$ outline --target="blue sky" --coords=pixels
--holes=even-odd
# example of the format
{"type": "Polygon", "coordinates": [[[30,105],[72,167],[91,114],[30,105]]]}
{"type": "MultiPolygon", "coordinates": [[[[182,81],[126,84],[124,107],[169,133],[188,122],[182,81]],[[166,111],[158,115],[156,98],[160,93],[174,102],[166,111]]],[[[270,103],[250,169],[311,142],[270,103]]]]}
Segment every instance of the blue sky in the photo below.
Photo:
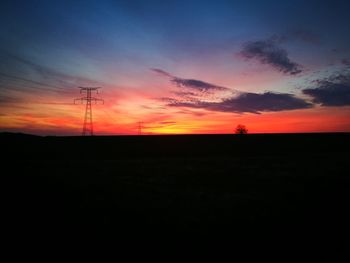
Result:
{"type": "MultiPolygon", "coordinates": [[[[130,90],[130,98],[137,96],[156,97],[163,96],[164,90],[169,90],[169,79],[156,76],[150,69],[161,69],[177,77],[188,79],[194,79],[247,92],[272,92],[291,93],[300,96],[300,89],[309,88],[312,80],[319,80],[333,74],[347,72],[346,63],[350,58],[350,23],[348,13],[350,6],[349,1],[257,1],[114,1],[110,0],[64,1],[1,1],[0,18],[0,41],[0,73],[54,85],[63,81],[67,84],[63,88],[68,89],[77,85],[95,83],[104,85],[116,99],[127,96],[130,90]],[[286,67],[296,64],[301,74],[292,74],[286,67]]],[[[16,94],[5,87],[0,87],[2,97],[20,96],[21,83],[10,82],[20,90],[16,94]]],[[[7,85],[5,76],[1,85],[7,85]]],[[[24,94],[26,89],[22,82],[24,94]]]]}

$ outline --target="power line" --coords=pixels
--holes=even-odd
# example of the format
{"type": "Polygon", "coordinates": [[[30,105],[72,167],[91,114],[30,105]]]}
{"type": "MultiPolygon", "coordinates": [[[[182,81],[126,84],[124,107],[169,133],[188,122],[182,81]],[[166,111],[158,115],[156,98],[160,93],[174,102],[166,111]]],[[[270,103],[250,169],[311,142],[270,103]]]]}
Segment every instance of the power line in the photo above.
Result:
{"type": "Polygon", "coordinates": [[[76,101],[80,101],[81,104],[86,103],[85,115],[84,120],[82,135],[84,136],[88,135],[93,136],[93,124],[92,111],[92,107],[91,102],[93,101],[96,105],[100,100],[104,105],[104,100],[102,99],[96,98],[91,96],[93,90],[97,95],[100,88],[101,87],[79,87],[80,89],[80,93],[82,94],[86,93],[86,96],[74,100],[74,104],[76,104],[76,101]]]}

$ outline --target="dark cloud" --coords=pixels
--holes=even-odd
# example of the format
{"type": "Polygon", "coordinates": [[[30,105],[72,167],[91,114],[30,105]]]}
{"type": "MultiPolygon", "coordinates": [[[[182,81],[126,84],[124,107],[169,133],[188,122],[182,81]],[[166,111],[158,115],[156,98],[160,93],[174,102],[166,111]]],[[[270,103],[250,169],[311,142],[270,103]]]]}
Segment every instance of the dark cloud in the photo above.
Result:
{"type": "Polygon", "coordinates": [[[170,81],[179,87],[188,88],[197,91],[207,93],[218,91],[227,91],[231,89],[228,89],[228,88],[212,84],[201,80],[193,79],[188,79],[177,77],[163,70],[155,68],[152,68],[151,70],[161,75],[168,77],[170,77],[170,81]]]}
{"type": "Polygon", "coordinates": [[[272,66],[279,71],[287,74],[294,75],[298,74],[302,72],[301,66],[294,62],[289,59],[287,51],[277,45],[276,41],[270,40],[264,41],[258,41],[248,42],[244,44],[243,49],[240,53],[244,58],[249,59],[255,59],[259,61],[264,64],[268,64],[272,66]]]}
{"type": "Polygon", "coordinates": [[[235,90],[231,90],[227,88],[205,82],[200,80],[192,79],[184,79],[176,77],[165,71],[158,69],[151,69],[154,71],[165,76],[171,77],[171,81],[175,83],[179,87],[191,88],[191,91],[177,91],[171,92],[177,97],[165,97],[157,99],[163,102],[168,106],[210,110],[210,111],[229,112],[242,113],[247,112],[259,114],[260,112],[271,111],[278,111],[300,109],[311,108],[313,105],[291,94],[281,93],[266,92],[262,94],[242,92],[235,90]],[[199,96],[200,93],[205,94],[218,91],[231,91],[231,97],[227,98],[213,98],[210,96],[199,96]]]}
{"type": "Polygon", "coordinates": [[[312,88],[304,89],[303,93],[312,97],[313,102],[320,104],[323,106],[346,106],[350,105],[350,74],[339,74],[326,79],[313,81],[316,83],[316,87],[312,88]]]}
{"type": "Polygon", "coordinates": [[[163,100],[168,102],[168,106],[182,107],[197,108],[209,110],[213,111],[226,112],[242,113],[246,112],[259,114],[261,112],[290,110],[311,108],[313,105],[307,102],[302,99],[298,98],[291,94],[276,93],[270,92],[266,92],[262,94],[252,93],[242,93],[238,96],[225,99],[219,102],[205,102],[201,101],[191,102],[186,102],[170,98],[163,98],[163,100]]]}
{"type": "Polygon", "coordinates": [[[170,80],[178,86],[180,87],[184,87],[189,88],[200,91],[201,92],[220,91],[225,91],[230,89],[223,87],[208,83],[200,80],[192,79],[187,79],[177,78],[177,77],[170,80]]]}

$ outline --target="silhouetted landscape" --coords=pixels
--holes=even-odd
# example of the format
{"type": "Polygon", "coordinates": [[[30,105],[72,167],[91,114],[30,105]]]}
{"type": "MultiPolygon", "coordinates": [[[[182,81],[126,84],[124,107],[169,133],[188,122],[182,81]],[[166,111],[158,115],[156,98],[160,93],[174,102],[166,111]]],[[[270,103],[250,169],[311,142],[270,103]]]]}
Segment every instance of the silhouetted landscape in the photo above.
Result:
{"type": "Polygon", "coordinates": [[[134,238],[163,237],[171,238],[178,237],[260,237],[263,241],[267,236],[277,235],[284,240],[294,237],[299,242],[318,242],[323,245],[333,245],[340,248],[346,244],[349,218],[347,214],[349,195],[349,133],[328,134],[175,135],[169,136],[42,137],[19,134],[2,133],[0,138],[4,153],[3,176],[10,179],[9,192],[6,203],[11,207],[10,219],[17,233],[49,237],[67,234],[82,237],[93,236],[134,238]]]}
{"type": "MultiPolygon", "coordinates": [[[[40,242],[56,249],[48,258],[64,255],[66,244],[73,241],[75,246],[84,242],[117,244],[113,260],[120,261],[127,250],[128,262],[135,255],[145,261],[152,260],[164,252],[163,263],[181,255],[181,261],[221,261],[240,262],[238,254],[243,255],[243,262],[270,262],[273,257],[279,262],[350,262],[350,117],[350,0],[304,0],[300,1],[260,0],[175,0],[90,0],[86,1],[38,0],[3,0],[0,5],[0,144],[3,152],[1,170],[4,193],[2,215],[6,258],[14,259],[18,254],[31,260],[25,249],[38,254],[46,251],[40,242]],[[168,252],[152,241],[167,246],[168,252]],[[215,254],[215,260],[209,260],[209,253],[215,254]]],[[[86,249],[78,256],[90,255],[90,250],[86,249]]]]}

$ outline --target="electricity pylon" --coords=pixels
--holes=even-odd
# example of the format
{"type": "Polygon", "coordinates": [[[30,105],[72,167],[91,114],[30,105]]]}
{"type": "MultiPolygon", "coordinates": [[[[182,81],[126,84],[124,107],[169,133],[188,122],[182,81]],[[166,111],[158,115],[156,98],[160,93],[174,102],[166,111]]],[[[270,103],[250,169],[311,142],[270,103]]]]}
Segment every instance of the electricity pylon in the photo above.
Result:
{"type": "Polygon", "coordinates": [[[84,120],[82,135],[84,136],[88,135],[93,136],[93,129],[92,108],[92,101],[96,104],[100,101],[103,105],[105,100],[97,98],[91,96],[93,90],[94,91],[98,94],[98,89],[99,91],[100,87],[78,87],[80,88],[80,92],[81,94],[85,94],[86,93],[85,97],[78,98],[74,100],[74,104],[77,104],[76,101],[80,101],[80,105],[86,103],[85,115],[84,120]]]}
{"type": "Polygon", "coordinates": [[[138,122],[138,135],[142,135],[143,122],[138,122]]]}

